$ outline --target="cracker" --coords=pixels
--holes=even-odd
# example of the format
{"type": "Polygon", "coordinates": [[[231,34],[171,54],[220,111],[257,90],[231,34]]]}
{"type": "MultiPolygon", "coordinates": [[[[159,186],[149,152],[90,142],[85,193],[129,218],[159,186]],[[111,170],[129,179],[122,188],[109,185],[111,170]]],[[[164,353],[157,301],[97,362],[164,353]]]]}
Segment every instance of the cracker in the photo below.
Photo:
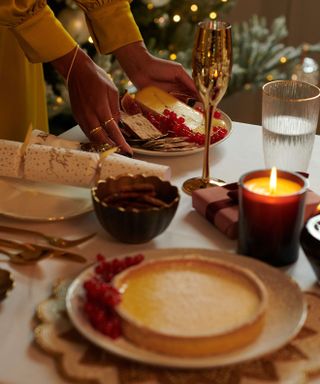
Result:
{"type": "Polygon", "coordinates": [[[154,139],[163,136],[163,134],[149,122],[150,121],[146,118],[140,113],[139,114],[131,115],[122,114],[121,120],[139,139],[144,140],[154,139]]]}

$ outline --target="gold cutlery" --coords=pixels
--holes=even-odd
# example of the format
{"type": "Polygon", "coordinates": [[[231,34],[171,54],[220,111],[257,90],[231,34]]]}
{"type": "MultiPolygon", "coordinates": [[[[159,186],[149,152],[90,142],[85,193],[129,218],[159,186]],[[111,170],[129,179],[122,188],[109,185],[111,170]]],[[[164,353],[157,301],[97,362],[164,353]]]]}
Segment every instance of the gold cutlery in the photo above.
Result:
{"type": "MultiPolygon", "coordinates": [[[[27,251],[21,250],[17,253],[13,253],[3,248],[0,248],[0,253],[4,254],[4,255],[8,256],[9,260],[10,263],[19,264],[29,264],[33,262],[36,262],[33,260],[32,262],[25,259],[25,252],[29,252],[27,251]]],[[[34,256],[38,258],[36,261],[40,260],[41,260],[44,254],[44,252],[39,253],[37,252],[34,256]]]]}
{"type": "Polygon", "coordinates": [[[70,240],[63,238],[54,236],[50,236],[38,231],[34,230],[27,229],[7,226],[0,225],[0,230],[1,232],[12,233],[31,234],[39,236],[46,240],[50,245],[62,248],[66,248],[78,245],[82,243],[87,241],[96,235],[96,233],[93,233],[89,235],[79,238],[71,240],[70,240]]]}
{"type": "Polygon", "coordinates": [[[18,264],[28,264],[37,262],[46,258],[52,257],[56,257],[66,259],[70,261],[78,262],[83,263],[87,260],[82,256],[78,254],[54,248],[41,246],[41,245],[26,243],[21,243],[9,240],[0,239],[0,253],[1,253],[9,257],[10,262],[18,264]],[[4,248],[12,249],[18,252],[11,252],[4,248]]]}

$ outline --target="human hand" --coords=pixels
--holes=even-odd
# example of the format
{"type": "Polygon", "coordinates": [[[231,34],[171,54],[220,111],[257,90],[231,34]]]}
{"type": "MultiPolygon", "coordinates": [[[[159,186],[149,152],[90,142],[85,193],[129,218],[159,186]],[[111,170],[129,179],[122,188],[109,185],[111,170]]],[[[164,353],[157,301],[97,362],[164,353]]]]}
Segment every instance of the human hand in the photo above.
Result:
{"type": "Polygon", "coordinates": [[[139,89],[152,85],[156,86],[184,101],[191,97],[196,100],[200,99],[192,78],[187,73],[181,64],[171,61],[158,58],[149,53],[143,43],[140,41],[138,42],[132,43],[117,49],[114,53],[121,66],[135,86],[139,89]]]}
{"type": "Polygon", "coordinates": [[[56,60],[52,63],[59,72],[66,78],[68,77],[68,90],[73,114],[82,129],[91,142],[104,143],[108,143],[112,145],[118,145],[123,153],[132,154],[132,149],[126,142],[117,124],[120,118],[119,105],[119,97],[117,89],[103,69],[98,66],[81,49],[75,48],[79,51],[73,51],[62,58],[56,60]],[[72,64],[71,71],[67,72],[72,64]],[[73,57],[74,61],[72,66],[73,57]]]}

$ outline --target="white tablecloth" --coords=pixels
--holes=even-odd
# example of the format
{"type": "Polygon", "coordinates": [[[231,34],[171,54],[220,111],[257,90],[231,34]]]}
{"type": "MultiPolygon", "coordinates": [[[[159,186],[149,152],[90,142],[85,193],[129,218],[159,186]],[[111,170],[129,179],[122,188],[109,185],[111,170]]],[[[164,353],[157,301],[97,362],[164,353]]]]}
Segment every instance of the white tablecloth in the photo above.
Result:
{"type": "MultiPolygon", "coordinates": [[[[76,275],[85,265],[50,259],[33,266],[12,266],[1,262],[1,267],[11,270],[15,280],[15,287],[0,305],[0,384],[58,384],[67,383],[58,374],[54,365],[54,360],[40,351],[33,343],[33,319],[37,305],[49,296],[53,282],[57,279],[76,275]]],[[[235,252],[237,243],[230,240],[218,231],[192,208],[191,197],[181,192],[181,200],[176,215],[166,231],[149,243],[138,245],[129,245],[118,242],[107,235],[98,222],[93,212],[77,218],[54,223],[32,223],[0,218],[0,224],[25,227],[42,231],[49,234],[74,237],[97,231],[97,236],[92,240],[73,250],[84,255],[88,260],[88,264],[94,261],[97,253],[101,253],[108,257],[113,257],[121,254],[155,248],[184,247],[218,249],[235,252]]],[[[212,175],[230,182],[237,180],[243,173],[254,169],[263,168],[262,137],[261,127],[252,125],[234,122],[232,134],[228,139],[211,149],[211,171],[212,175]]],[[[140,157],[141,159],[172,166],[172,183],[180,188],[184,180],[190,177],[200,175],[202,168],[202,153],[179,157],[140,157]]],[[[298,262],[284,269],[295,278],[304,290],[316,283],[315,277],[301,249],[298,262]]],[[[315,143],[309,171],[311,188],[320,194],[320,137],[317,137],[315,143]]],[[[79,128],[74,128],[63,135],[63,137],[76,140],[84,137],[79,128]]],[[[0,234],[2,238],[8,237],[15,238],[11,235],[0,234]]]]}

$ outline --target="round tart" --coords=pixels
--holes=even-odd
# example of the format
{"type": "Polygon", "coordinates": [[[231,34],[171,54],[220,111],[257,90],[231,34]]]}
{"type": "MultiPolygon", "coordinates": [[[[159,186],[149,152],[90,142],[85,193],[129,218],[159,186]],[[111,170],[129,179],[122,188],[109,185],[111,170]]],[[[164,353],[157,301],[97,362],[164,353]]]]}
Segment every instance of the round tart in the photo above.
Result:
{"type": "Polygon", "coordinates": [[[159,260],[151,260],[129,269],[118,275],[114,280],[114,285],[120,292],[122,296],[121,302],[116,308],[122,322],[122,329],[124,337],[142,347],[168,355],[189,357],[204,356],[228,352],[244,346],[254,340],[259,334],[263,326],[264,317],[267,305],[267,292],[265,287],[256,275],[244,268],[236,266],[230,263],[200,257],[196,255],[180,258],[166,258],[159,260]]]}

